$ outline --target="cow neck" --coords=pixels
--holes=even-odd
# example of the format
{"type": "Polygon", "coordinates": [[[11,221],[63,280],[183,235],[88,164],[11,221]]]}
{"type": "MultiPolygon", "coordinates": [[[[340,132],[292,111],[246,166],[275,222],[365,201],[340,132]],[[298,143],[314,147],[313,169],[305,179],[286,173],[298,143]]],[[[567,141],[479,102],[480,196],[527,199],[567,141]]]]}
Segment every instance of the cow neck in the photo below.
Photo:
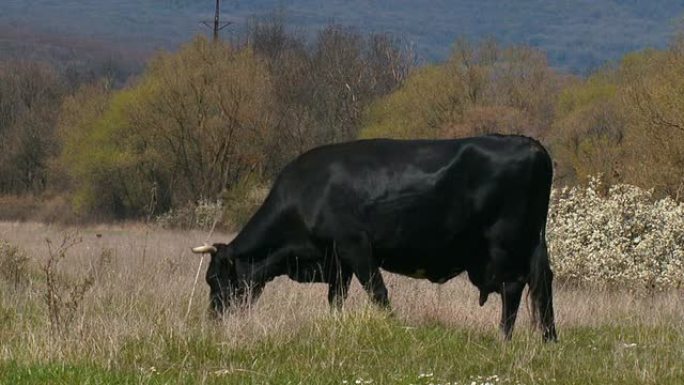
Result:
{"type": "Polygon", "coordinates": [[[277,246],[278,235],[276,230],[277,214],[277,210],[273,209],[273,200],[269,197],[264,203],[250,219],[232,242],[235,258],[248,258],[254,260],[260,260],[266,258],[269,253],[273,251],[277,246]]]}

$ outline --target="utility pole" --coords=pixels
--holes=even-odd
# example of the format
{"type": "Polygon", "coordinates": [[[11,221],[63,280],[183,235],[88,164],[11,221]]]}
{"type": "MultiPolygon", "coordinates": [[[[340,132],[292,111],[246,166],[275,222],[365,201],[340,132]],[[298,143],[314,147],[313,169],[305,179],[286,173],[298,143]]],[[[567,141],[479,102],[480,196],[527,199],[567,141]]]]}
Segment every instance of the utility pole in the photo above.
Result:
{"type": "MultiPolygon", "coordinates": [[[[220,21],[220,0],[216,0],[215,15],[213,24],[213,42],[217,42],[219,38],[219,31],[231,24],[230,22],[226,22],[222,23],[220,21]]],[[[208,22],[204,21],[202,22],[206,27],[212,28],[212,26],[208,22]]]]}

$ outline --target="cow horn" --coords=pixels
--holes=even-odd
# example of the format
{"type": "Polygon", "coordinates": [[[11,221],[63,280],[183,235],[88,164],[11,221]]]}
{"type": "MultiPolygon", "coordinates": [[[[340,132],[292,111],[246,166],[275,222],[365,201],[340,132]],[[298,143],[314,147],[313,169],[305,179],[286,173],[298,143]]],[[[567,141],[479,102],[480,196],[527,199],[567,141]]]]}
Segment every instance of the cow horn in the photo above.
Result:
{"type": "Polygon", "coordinates": [[[208,253],[216,253],[218,249],[214,246],[206,244],[202,246],[195,247],[191,249],[193,253],[199,254],[208,253]]]}

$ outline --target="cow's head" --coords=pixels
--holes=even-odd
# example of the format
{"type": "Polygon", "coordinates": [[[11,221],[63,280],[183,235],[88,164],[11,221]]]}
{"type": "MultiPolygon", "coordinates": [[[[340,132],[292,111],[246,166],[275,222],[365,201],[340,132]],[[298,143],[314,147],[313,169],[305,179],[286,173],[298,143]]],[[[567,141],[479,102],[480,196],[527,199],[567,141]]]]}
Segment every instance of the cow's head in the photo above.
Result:
{"type": "Polygon", "coordinates": [[[210,288],[210,300],[211,308],[215,315],[221,315],[225,308],[230,307],[232,302],[238,291],[238,282],[234,257],[232,251],[232,246],[221,243],[216,243],[212,245],[205,245],[193,248],[191,252],[201,254],[208,253],[211,257],[206,274],[206,281],[210,288]]]}

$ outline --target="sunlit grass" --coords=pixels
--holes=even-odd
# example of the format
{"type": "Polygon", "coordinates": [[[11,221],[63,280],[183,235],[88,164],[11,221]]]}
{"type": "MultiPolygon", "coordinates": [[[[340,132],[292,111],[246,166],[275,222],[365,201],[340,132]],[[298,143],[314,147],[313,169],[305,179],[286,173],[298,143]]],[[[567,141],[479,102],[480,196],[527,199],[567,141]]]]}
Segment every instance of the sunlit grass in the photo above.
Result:
{"type": "MultiPolygon", "coordinates": [[[[206,234],[160,231],[137,225],[115,228],[80,229],[84,241],[71,249],[59,268],[65,279],[76,279],[96,266],[104,248],[112,251],[111,259],[98,269],[95,284],[85,296],[73,321],[60,334],[51,330],[44,299],[45,285],[40,268],[48,254],[43,237],[59,240],[62,230],[41,225],[0,225],[0,237],[20,247],[30,258],[26,283],[17,287],[0,279],[0,383],[5,384],[224,384],[517,384],[675,384],[684,382],[683,306],[681,292],[646,293],[557,285],[555,295],[560,343],[543,345],[540,334],[532,329],[524,305],[511,343],[502,343],[497,328],[500,302],[494,295],[482,309],[477,304],[477,291],[461,278],[440,286],[408,278],[386,275],[395,312],[392,316],[371,308],[356,281],[343,314],[329,313],[324,284],[301,285],[282,278],[270,283],[260,301],[250,309],[217,322],[206,317],[207,289],[201,279],[187,319],[186,312],[199,259],[189,252],[189,246],[203,242],[206,234]]],[[[214,240],[228,240],[228,235],[216,234],[214,240]]]]}

